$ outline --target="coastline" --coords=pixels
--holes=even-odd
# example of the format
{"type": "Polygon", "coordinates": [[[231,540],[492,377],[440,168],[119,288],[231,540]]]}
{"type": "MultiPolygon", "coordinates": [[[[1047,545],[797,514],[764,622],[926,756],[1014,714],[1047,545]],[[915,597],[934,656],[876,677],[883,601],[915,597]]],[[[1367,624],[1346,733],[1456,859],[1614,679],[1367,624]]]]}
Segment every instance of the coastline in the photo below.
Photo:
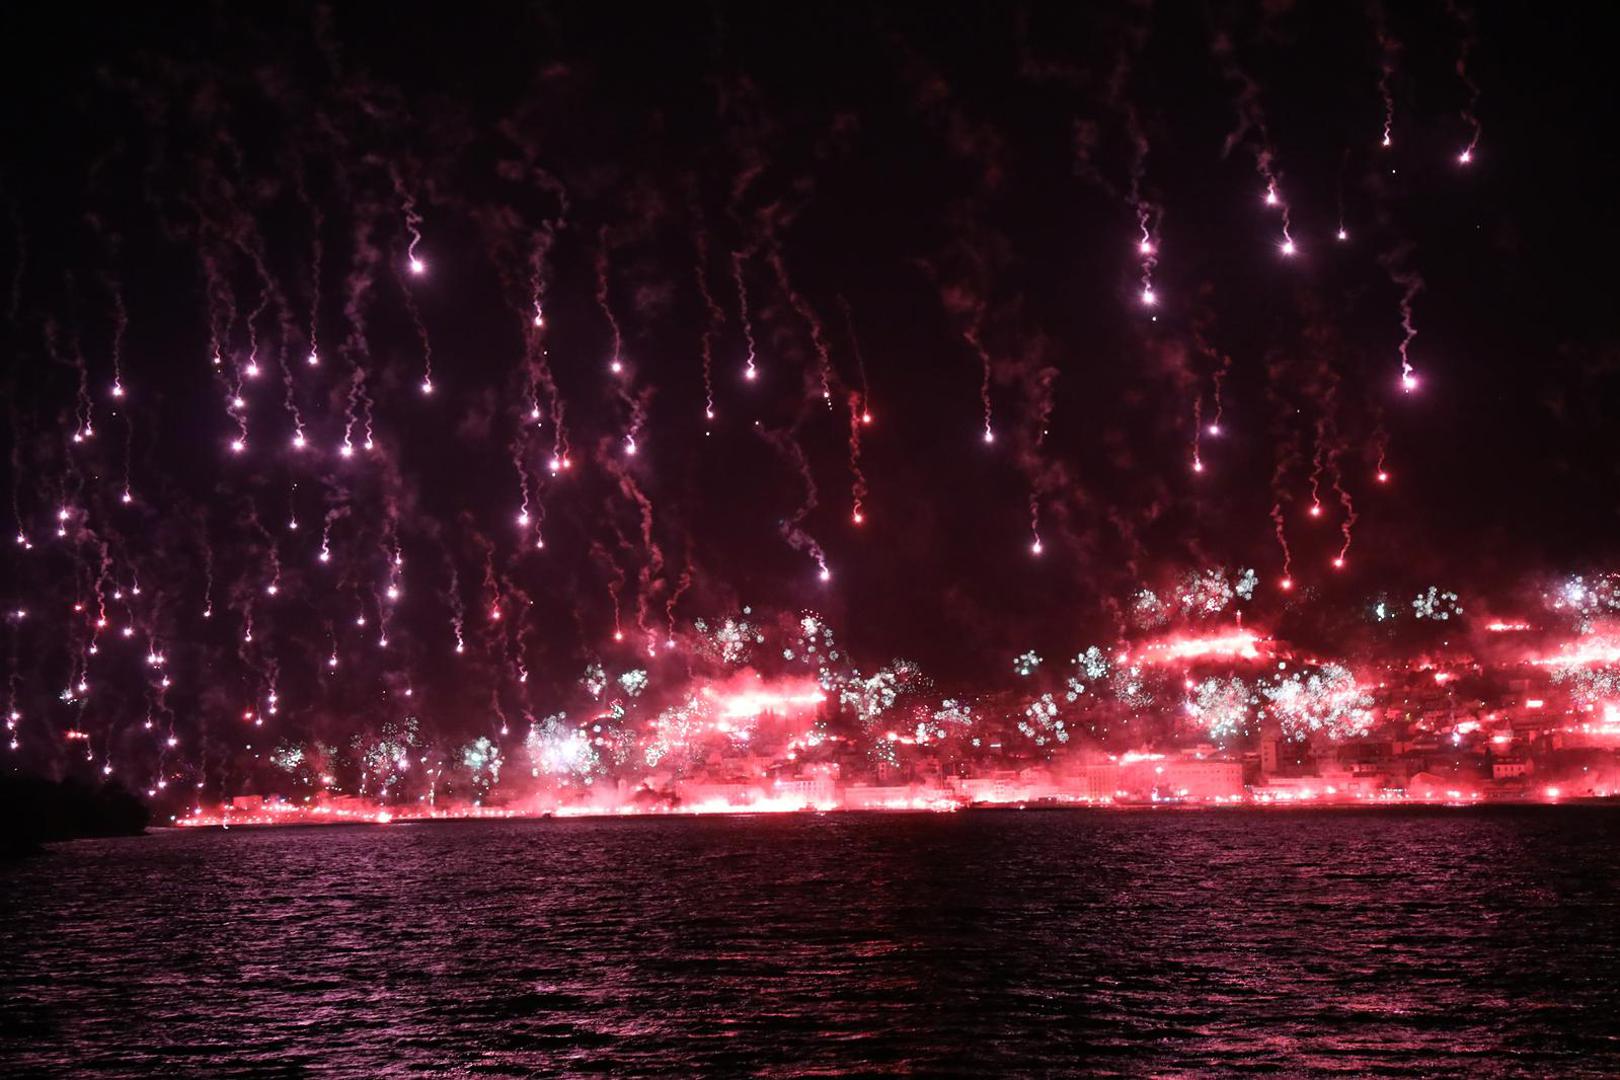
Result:
{"type": "Polygon", "coordinates": [[[1035,800],[924,805],[864,806],[758,805],[671,807],[664,808],[564,806],[520,809],[485,807],[417,812],[402,807],[378,808],[370,812],[291,809],[277,812],[197,814],[157,828],[171,830],[326,827],[348,825],[374,826],[465,821],[510,821],[701,818],[706,817],[767,817],[801,815],[886,815],[1030,812],[1140,813],[1144,812],[1213,813],[1240,811],[1318,813],[1426,809],[1456,811],[1492,808],[1572,807],[1620,809],[1620,798],[1609,796],[1582,796],[1565,798],[1425,799],[1408,798],[1364,799],[1194,801],[1190,800],[1138,800],[1100,801],[1035,800]]]}

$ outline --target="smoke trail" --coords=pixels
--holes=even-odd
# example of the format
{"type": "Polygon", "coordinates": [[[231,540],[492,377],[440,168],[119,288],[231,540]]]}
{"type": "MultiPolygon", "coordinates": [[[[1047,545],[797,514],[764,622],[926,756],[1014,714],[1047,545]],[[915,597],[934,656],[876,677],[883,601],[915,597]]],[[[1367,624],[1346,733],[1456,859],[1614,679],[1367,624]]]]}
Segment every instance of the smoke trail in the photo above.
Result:
{"type": "Polygon", "coordinates": [[[637,593],[636,624],[646,640],[652,642],[653,636],[650,627],[650,608],[655,592],[655,583],[660,581],[665,565],[664,555],[654,536],[654,514],[652,502],[642,489],[625,462],[611,452],[605,440],[599,452],[599,459],[607,472],[616,480],[620,493],[637,509],[642,546],[642,561],[638,572],[637,593]]]}
{"type": "Polygon", "coordinates": [[[552,426],[552,471],[566,468],[571,459],[565,415],[565,405],[551,371],[545,340],[545,328],[543,316],[537,310],[533,323],[533,329],[526,336],[526,369],[530,383],[530,419],[538,420],[538,402],[532,390],[536,384],[544,391],[549,407],[552,426]]]}
{"type": "Polygon", "coordinates": [[[393,275],[398,284],[403,302],[417,335],[423,354],[423,372],[420,384],[420,390],[423,395],[432,395],[435,389],[433,378],[433,351],[428,331],[411,288],[396,266],[393,275]]]}
{"type": "Polygon", "coordinates": [[[1325,467],[1325,438],[1326,416],[1319,416],[1315,428],[1315,437],[1313,445],[1312,467],[1309,477],[1311,503],[1308,512],[1312,518],[1321,517],[1322,507],[1320,499],[1320,487],[1325,467]]]}
{"type": "Polygon", "coordinates": [[[688,533],[685,545],[685,562],[678,580],[666,599],[665,609],[667,634],[666,645],[672,647],[675,643],[675,609],[679,601],[690,588],[693,582],[692,550],[693,542],[688,533]]]}
{"type": "Polygon", "coordinates": [[[608,593],[612,612],[613,640],[622,643],[623,633],[621,619],[620,597],[626,581],[626,574],[600,540],[592,540],[589,551],[591,558],[604,569],[608,579],[608,593]]]}
{"type": "Polygon", "coordinates": [[[768,431],[760,428],[760,436],[795,468],[804,488],[804,495],[795,510],[780,522],[778,527],[784,539],[793,550],[808,552],[817,565],[822,582],[830,580],[831,572],[824,551],[818,542],[803,527],[804,520],[818,505],[818,491],[807,456],[792,430],[768,431]]]}
{"type": "Polygon", "coordinates": [[[1413,303],[1425,284],[1421,276],[1406,265],[1414,247],[1411,243],[1404,243],[1379,258],[1392,282],[1402,289],[1399,306],[1403,336],[1398,348],[1400,364],[1400,384],[1404,392],[1412,392],[1418,386],[1418,379],[1410,357],[1410,347],[1417,334],[1413,320],[1413,303]]]}
{"type": "Polygon", "coordinates": [[[1341,569],[1345,566],[1352,539],[1352,530],[1358,519],[1351,496],[1343,484],[1341,470],[1338,464],[1338,454],[1330,456],[1331,484],[1345,513],[1340,525],[1342,544],[1333,564],[1336,569],[1341,569]]]}
{"type": "Polygon", "coordinates": [[[846,332],[852,356],[855,360],[860,387],[860,391],[850,390],[847,394],[849,413],[849,465],[851,481],[852,522],[858,526],[865,522],[864,502],[868,494],[867,481],[861,464],[862,428],[874,422],[870,406],[870,391],[864,359],[856,332],[851,307],[846,298],[840,295],[838,299],[844,313],[846,332]]]}
{"type": "Polygon", "coordinates": [[[323,209],[309,194],[301,156],[292,171],[296,195],[309,214],[311,229],[311,245],[309,262],[310,296],[308,318],[308,339],[309,351],[305,362],[311,367],[319,365],[319,325],[324,253],[324,239],[325,217],[323,209]]]}
{"type": "Polygon", "coordinates": [[[1149,31],[1152,8],[1150,2],[1138,5],[1143,18],[1127,27],[1106,86],[1106,98],[1122,122],[1130,151],[1126,200],[1135,216],[1139,234],[1138,250],[1141,260],[1140,300],[1150,306],[1157,303],[1153,280],[1159,256],[1163,208],[1143,195],[1143,189],[1150,146],[1136,106],[1128,92],[1131,75],[1145,45],[1149,31]]]}
{"type": "Polygon", "coordinates": [[[1390,478],[1387,463],[1389,444],[1389,436],[1380,416],[1377,421],[1372,437],[1376,458],[1374,478],[1377,483],[1387,483],[1390,478]]]}
{"type": "Polygon", "coordinates": [[[516,517],[516,523],[520,529],[526,530],[533,524],[534,546],[537,550],[545,547],[543,534],[544,516],[543,509],[537,504],[531,514],[530,478],[526,463],[527,429],[519,424],[509,445],[512,463],[518,479],[520,491],[520,505],[516,517]]]}
{"type": "Polygon", "coordinates": [[[596,277],[596,300],[608,324],[611,336],[612,350],[609,371],[614,377],[613,384],[615,395],[626,411],[627,417],[623,444],[625,453],[631,456],[638,454],[640,436],[646,420],[647,391],[633,394],[628,386],[633,375],[623,358],[623,339],[621,327],[612,307],[609,288],[609,229],[604,225],[600,231],[594,262],[596,277]]]}
{"type": "Polygon", "coordinates": [[[76,444],[84,442],[94,437],[94,422],[93,403],[89,388],[89,374],[87,364],[78,346],[77,336],[73,335],[64,346],[58,336],[63,333],[53,317],[47,317],[44,329],[44,343],[48,354],[55,363],[72,369],[76,380],[75,429],[71,437],[72,442],[76,444]]]}
{"type": "Polygon", "coordinates": [[[1248,145],[1253,153],[1257,170],[1264,186],[1263,199],[1266,205],[1280,210],[1282,226],[1280,250],[1285,256],[1294,254],[1294,243],[1291,236],[1290,206],[1280,192],[1280,175],[1275,166],[1275,154],[1260,99],[1260,87],[1238,63],[1231,39],[1225,32],[1216,30],[1212,36],[1211,53],[1223,78],[1237,87],[1234,103],[1238,116],[1238,124],[1227,136],[1223,144],[1222,156],[1227,158],[1238,145],[1248,145]]]}
{"type": "MultiPolygon", "coordinates": [[[[113,377],[110,394],[116,401],[123,402],[126,392],[122,379],[122,349],[129,321],[121,287],[110,275],[104,275],[103,279],[112,300],[112,329],[110,355],[113,377]]],[[[132,487],[134,424],[132,411],[126,402],[121,409],[114,407],[114,413],[122,416],[125,438],[122,465],[123,478],[120,501],[126,505],[133,502],[132,487]]]]}
{"type": "Polygon", "coordinates": [[[426,263],[420,258],[418,249],[422,241],[422,218],[418,211],[415,196],[405,185],[403,178],[396,165],[390,163],[388,169],[396,195],[401,200],[401,208],[409,238],[407,249],[407,266],[411,273],[420,275],[426,272],[426,263]]]}
{"type": "Polygon", "coordinates": [[[773,230],[768,255],[768,261],[775,273],[779,287],[793,308],[808,325],[812,342],[818,361],[818,373],[821,395],[828,408],[832,409],[832,382],[834,375],[821,321],[802,294],[792,285],[787,272],[779,244],[773,230]]]}
{"type": "Polygon", "coordinates": [[[1281,355],[1273,353],[1266,360],[1267,396],[1273,406],[1274,418],[1272,428],[1275,451],[1275,461],[1270,483],[1273,501],[1269,514],[1282,559],[1282,575],[1278,585],[1285,591],[1294,588],[1292,574],[1292,552],[1286,533],[1284,507],[1294,501],[1288,485],[1290,473],[1300,457],[1298,433],[1290,424],[1295,413],[1281,392],[1281,381],[1285,362],[1281,355]]]}
{"type": "Polygon", "coordinates": [[[963,331],[964,338],[980,360],[981,368],[980,394],[983,417],[983,441],[988,444],[994,442],[993,411],[991,393],[992,359],[982,340],[979,320],[982,316],[982,309],[975,312],[974,318],[963,331]]]}
{"type": "Polygon", "coordinates": [[[1391,148],[1395,109],[1392,82],[1402,44],[1388,29],[1385,10],[1381,0],[1369,0],[1369,16],[1372,22],[1375,38],[1380,51],[1378,90],[1383,108],[1383,127],[1380,145],[1384,148],[1391,148]]]}
{"type": "Polygon", "coordinates": [[[733,274],[738,294],[740,315],[747,351],[744,372],[744,378],[750,381],[756,380],[758,374],[756,345],[749,307],[749,302],[744,270],[744,265],[749,253],[745,251],[733,251],[732,256],[733,274]]]}
{"type": "Polygon", "coordinates": [[[1203,410],[1203,396],[1201,392],[1194,395],[1192,411],[1192,432],[1191,455],[1192,468],[1195,473],[1202,473],[1204,469],[1201,453],[1201,439],[1203,428],[1202,414],[1203,410]]]}
{"type": "Polygon", "coordinates": [[[445,594],[446,603],[450,610],[452,632],[454,640],[454,653],[463,654],[465,650],[464,628],[465,618],[458,573],[454,560],[448,548],[443,548],[443,555],[448,578],[445,594]]]}
{"type": "Polygon", "coordinates": [[[622,371],[623,349],[623,339],[620,325],[613,311],[609,298],[609,227],[605,225],[600,228],[593,264],[596,276],[595,299],[608,324],[612,343],[609,366],[614,375],[622,371]]]}
{"type": "Polygon", "coordinates": [[[25,551],[31,550],[33,545],[28,533],[21,501],[25,468],[22,453],[22,440],[21,419],[17,408],[18,396],[15,392],[16,378],[10,380],[12,392],[7,392],[9,424],[8,428],[11,438],[9,459],[11,476],[10,490],[12,515],[16,531],[15,543],[25,551]]]}
{"type": "Polygon", "coordinates": [[[698,221],[694,228],[694,244],[696,249],[695,276],[707,316],[700,340],[700,349],[705,407],[705,420],[711,422],[716,418],[713,378],[713,346],[715,335],[725,322],[724,312],[715,300],[708,282],[707,267],[709,260],[709,249],[708,238],[702,222],[698,221]]]}
{"type": "Polygon", "coordinates": [[[1446,0],[1447,11],[1458,24],[1460,34],[1459,49],[1455,65],[1456,72],[1466,91],[1466,99],[1461,109],[1461,116],[1470,133],[1468,143],[1458,156],[1458,162],[1465,165],[1470,163],[1481,139],[1482,130],[1477,114],[1477,105],[1480,95],[1480,88],[1470,73],[1469,66],[1472,53],[1478,42],[1473,12],[1465,8],[1455,0],[1446,0]]]}
{"type": "Polygon", "coordinates": [[[370,240],[375,226],[370,207],[358,206],[355,212],[351,265],[346,276],[344,318],[349,330],[342,347],[351,364],[350,384],[345,411],[345,428],[341,454],[346,457],[353,454],[353,432],[356,424],[363,421],[368,431],[370,426],[370,400],[365,391],[366,375],[363,365],[369,357],[366,335],[366,306],[382,254],[370,240]]]}

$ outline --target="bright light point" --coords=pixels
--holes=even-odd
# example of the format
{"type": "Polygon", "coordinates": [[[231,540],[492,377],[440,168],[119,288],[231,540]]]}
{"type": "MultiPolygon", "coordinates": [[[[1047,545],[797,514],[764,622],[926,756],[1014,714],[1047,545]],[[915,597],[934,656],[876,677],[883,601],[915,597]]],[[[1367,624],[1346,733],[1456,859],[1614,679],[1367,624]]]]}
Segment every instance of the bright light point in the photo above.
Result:
{"type": "Polygon", "coordinates": [[[1345,565],[1345,559],[1342,557],[1335,557],[1332,564],[1335,569],[1342,569],[1345,565]]]}
{"type": "Polygon", "coordinates": [[[345,443],[340,449],[340,456],[345,457],[351,457],[355,451],[352,445],[345,443]]]}
{"type": "Polygon", "coordinates": [[[237,439],[231,443],[231,450],[235,453],[242,453],[245,449],[245,441],[241,439],[237,439]]]}
{"type": "Polygon", "coordinates": [[[234,396],[231,403],[233,408],[240,409],[245,407],[245,400],[239,396],[234,396]]]}
{"type": "Polygon", "coordinates": [[[1284,577],[1279,583],[1281,588],[1285,590],[1291,590],[1294,584],[1291,578],[1284,577]]]}
{"type": "Polygon", "coordinates": [[[421,385],[421,392],[425,395],[431,395],[434,390],[434,386],[431,380],[424,379],[421,385]]]}
{"type": "Polygon", "coordinates": [[[132,494],[128,491],[124,491],[121,495],[121,502],[126,505],[132,503],[133,499],[132,494]]]}
{"type": "Polygon", "coordinates": [[[983,434],[983,443],[990,444],[994,442],[994,435],[992,431],[988,429],[986,429],[983,434]]]}
{"type": "Polygon", "coordinates": [[[831,576],[830,569],[826,567],[822,567],[819,572],[819,579],[824,582],[829,581],[831,576]]]}
{"type": "Polygon", "coordinates": [[[861,419],[863,424],[869,424],[873,423],[873,415],[869,412],[863,412],[861,419]]]}
{"type": "Polygon", "coordinates": [[[307,358],[307,364],[312,367],[319,365],[319,358],[316,352],[312,351],[307,358]]]}
{"type": "Polygon", "coordinates": [[[1296,252],[1296,244],[1290,239],[1283,241],[1280,249],[1283,256],[1293,256],[1296,252]]]}
{"type": "Polygon", "coordinates": [[[613,635],[615,642],[621,642],[625,639],[622,631],[616,630],[613,635]]]}
{"type": "Polygon", "coordinates": [[[554,457],[549,464],[549,468],[551,472],[555,473],[561,470],[562,466],[561,459],[554,457]]]}
{"type": "Polygon", "coordinates": [[[527,526],[530,522],[530,516],[527,511],[521,511],[517,517],[517,523],[521,526],[527,526]]]}
{"type": "Polygon", "coordinates": [[[536,313],[533,319],[533,326],[539,327],[544,325],[543,317],[540,313],[536,313]]]}
{"type": "Polygon", "coordinates": [[[1156,294],[1152,288],[1145,288],[1141,295],[1141,301],[1144,305],[1151,306],[1156,303],[1156,294]]]}
{"type": "Polygon", "coordinates": [[[637,453],[637,445],[633,439],[626,439],[626,454],[633,456],[637,453]]]}
{"type": "Polygon", "coordinates": [[[1031,543],[1031,553],[1036,556],[1040,556],[1043,552],[1044,548],[1042,543],[1038,538],[1031,543]]]}
{"type": "Polygon", "coordinates": [[[712,409],[705,409],[705,419],[713,421],[716,417],[716,412],[712,409]]]}
{"type": "Polygon", "coordinates": [[[1418,382],[1415,375],[1408,373],[1403,375],[1401,380],[1403,391],[1410,392],[1416,389],[1418,382]]]}
{"type": "Polygon", "coordinates": [[[1142,240],[1139,245],[1139,250],[1142,255],[1151,255],[1153,252],[1153,247],[1151,241],[1147,240],[1142,240]]]}
{"type": "Polygon", "coordinates": [[[294,448],[301,449],[307,445],[307,441],[305,437],[302,433],[297,433],[292,440],[292,444],[294,448]]]}
{"type": "Polygon", "coordinates": [[[1279,197],[1274,187],[1268,189],[1265,195],[1264,200],[1267,205],[1276,206],[1280,201],[1279,197]]]}
{"type": "Polygon", "coordinates": [[[419,257],[412,256],[409,261],[409,267],[412,274],[419,275],[425,274],[426,269],[426,265],[419,257]]]}
{"type": "Polygon", "coordinates": [[[855,511],[852,515],[852,520],[854,524],[859,525],[863,524],[865,519],[863,513],[859,511],[855,511]]]}
{"type": "Polygon", "coordinates": [[[1202,473],[1204,470],[1204,466],[1201,460],[1195,459],[1192,466],[1195,473],[1202,473]]]}
{"type": "Polygon", "coordinates": [[[610,362],[609,368],[612,373],[619,374],[623,372],[623,365],[621,361],[617,359],[610,362]]]}
{"type": "Polygon", "coordinates": [[[1387,148],[1392,145],[1392,141],[1390,135],[1385,135],[1381,141],[1381,147],[1387,148]]]}
{"type": "Polygon", "coordinates": [[[124,396],[124,389],[120,384],[116,383],[112,386],[111,395],[116,398],[120,398],[124,396]]]}
{"type": "Polygon", "coordinates": [[[1322,507],[1318,504],[1313,504],[1310,508],[1309,512],[1312,517],[1320,517],[1322,513],[1322,507]]]}
{"type": "Polygon", "coordinates": [[[1220,425],[1211,423],[1207,429],[1207,433],[1212,436],[1219,436],[1222,430],[1220,425]]]}
{"type": "Polygon", "coordinates": [[[744,377],[751,382],[757,378],[757,369],[751,366],[745,370],[744,377]]]}
{"type": "Polygon", "coordinates": [[[1389,474],[1384,471],[1380,471],[1376,474],[1376,478],[1379,483],[1386,483],[1389,478],[1389,474]]]}
{"type": "Polygon", "coordinates": [[[1465,165],[1471,163],[1472,159],[1472,152],[1469,150],[1465,150],[1459,155],[1458,159],[1459,163],[1465,165]]]}
{"type": "Polygon", "coordinates": [[[260,374],[260,370],[256,362],[248,365],[245,370],[246,377],[251,378],[256,378],[260,374]]]}
{"type": "Polygon", "coordinates": [[[1341,228],[1336,232],[1336,238],[1341,241],[1344,241],[1348,239],[1348,234],[1346,230],[1341,228]]]}

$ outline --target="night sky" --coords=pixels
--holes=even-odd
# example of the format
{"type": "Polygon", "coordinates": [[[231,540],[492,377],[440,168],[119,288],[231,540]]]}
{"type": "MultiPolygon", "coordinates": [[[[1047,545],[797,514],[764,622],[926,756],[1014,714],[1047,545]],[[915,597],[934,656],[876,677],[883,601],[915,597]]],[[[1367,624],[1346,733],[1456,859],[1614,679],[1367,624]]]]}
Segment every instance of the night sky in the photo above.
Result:
{"type": "Polygon", "coordinates": [[[1613,306],[1619,177],[1609,24],[1582,9],[1275,3],[1263,5],[495,5],[424,5],[11,9],[5,16],[0,252],[8,511],[20,538],[5,562],[10,693],[47,761],[68,724],[116,736],[161,703],[188,730],[280,691],[288,731],[395,707],[406,685],[447,725],[470,729],[487,708],[540,709],[594,657],[664,649],[697,619],[738,610],[823,612],[866,664],[910,656],[943,681],[992,681],[1026,647],[1061,652],[1123,632],[1125,599],[1192,569],[1256,569],[1252,618],[1334,621],[1375,595],[1438,584],[1514,600],[1552,574],[1609,565],[1620,486],[1611,426],[1620,356],[1613,306]],[[1401,387],[1401,283],[1420,283],[1411,303],[1416,391],[1401,387]],[[1144,304],[1138,208],[1150,217],[1155,304],[1144,304]],[[1282,254],[1283,208],[1265,205],[1267,160],[1298,251],[1282,254]],[[154,691],[147,651],[161,652],[175,686],[154,691]],[[59,691],[88,671],[94,694],[64,702],[59,691]],[[1393,145],[1381,149],[1387,59],[1393,145]],[[716,418],[705,420],[705,348],[716,418]]]}

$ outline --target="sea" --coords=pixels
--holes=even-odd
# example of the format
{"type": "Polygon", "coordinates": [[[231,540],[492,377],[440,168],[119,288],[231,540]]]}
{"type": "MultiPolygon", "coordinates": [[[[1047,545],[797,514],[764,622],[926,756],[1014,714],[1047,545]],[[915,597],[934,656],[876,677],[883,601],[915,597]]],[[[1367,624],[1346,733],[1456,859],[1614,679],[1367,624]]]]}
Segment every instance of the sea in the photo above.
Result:
{"type": "Polygon", "coordinates": [[[143,837],[70,842],[0,868],[0,1075],[245,1077],[1158,1076],[1226,1075],[1620,1076],[1620,807],[1564,805],[1379,810],[1031,810],[442,822],[369,826],[156,831],[143,837]]]}

